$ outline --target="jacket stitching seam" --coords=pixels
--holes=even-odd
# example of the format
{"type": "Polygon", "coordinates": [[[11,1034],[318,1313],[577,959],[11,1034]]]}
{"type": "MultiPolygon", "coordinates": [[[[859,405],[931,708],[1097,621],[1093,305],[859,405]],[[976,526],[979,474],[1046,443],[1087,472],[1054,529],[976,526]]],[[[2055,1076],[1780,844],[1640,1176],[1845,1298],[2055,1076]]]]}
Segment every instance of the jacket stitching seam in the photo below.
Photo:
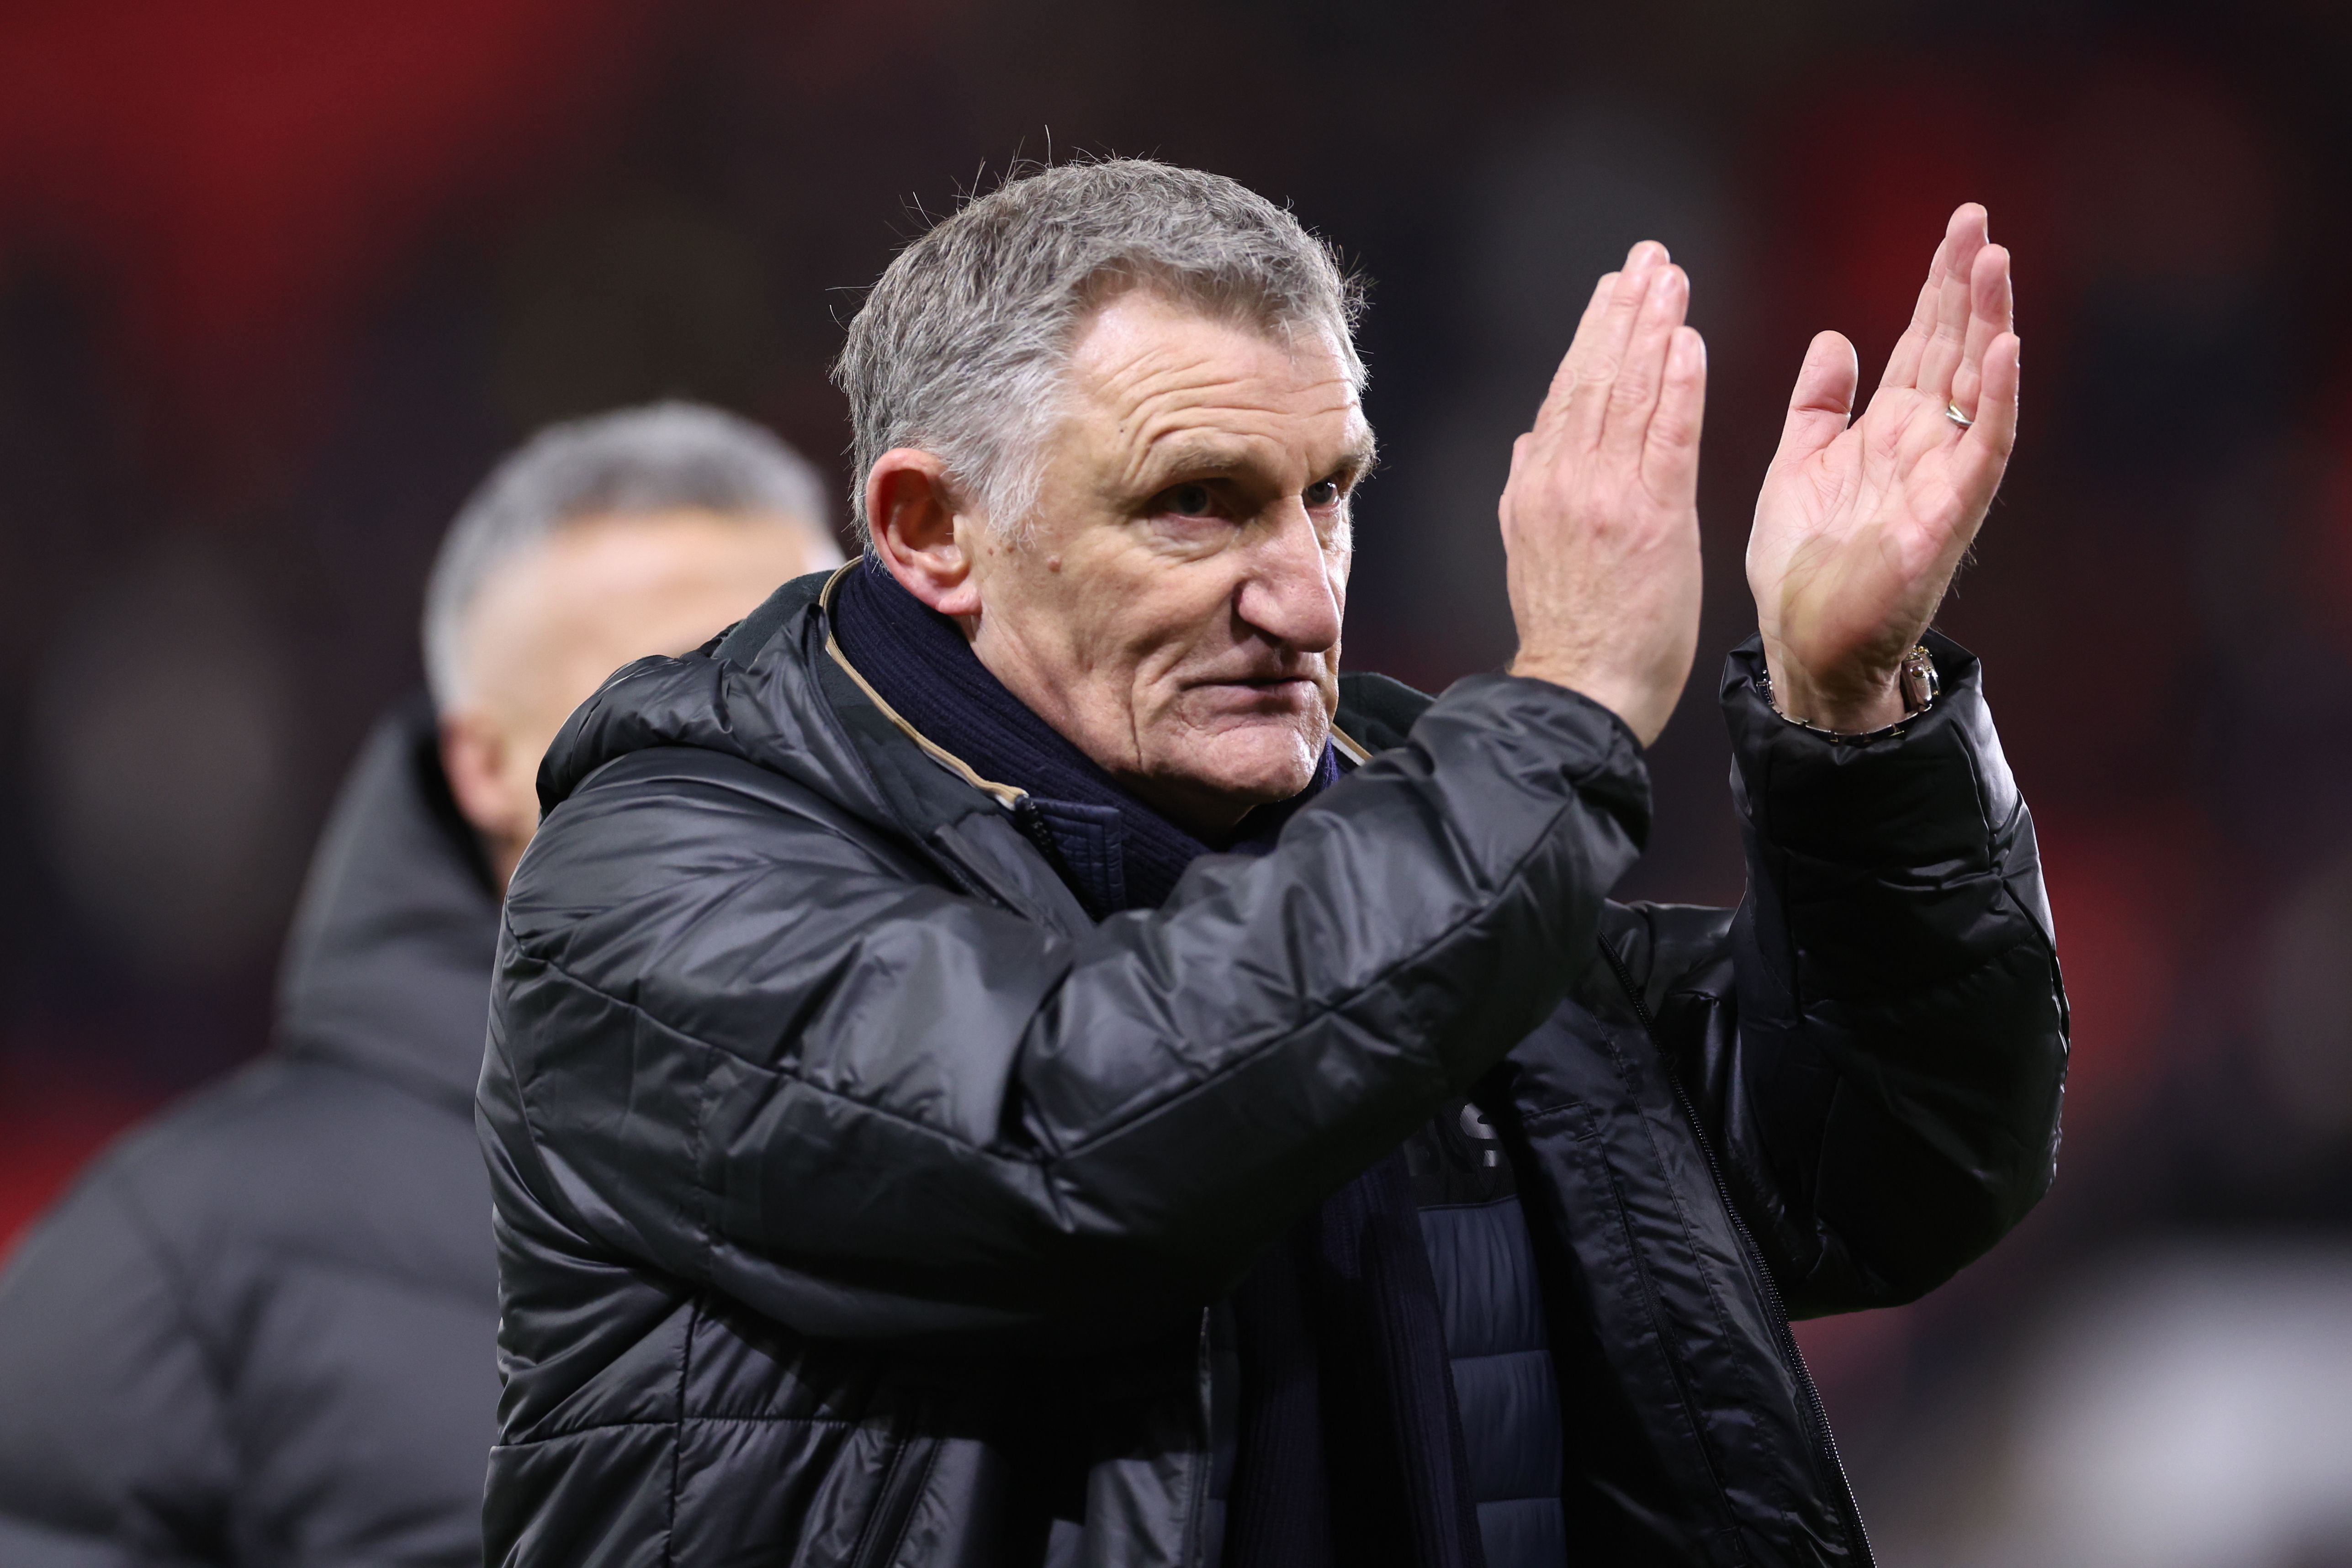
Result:
{"type": "MultiPolygon", "coordinates": [[[[1728,1342],[1737,1338],[1713,1270],[1707,1265],[1681,1183],[1670,1179],[1664,1183],[1685,1249],[1703,1286],[1715,1320],[1717,1333],[1728,1342]]],[[[1737,1521],[1722,1480],[1725,1467],[1705,1421],[1697,1419],[1698,1412],[1692,1408],[1694,1428],[1702,1448],[1706,1453],[1727,1517],[1737,1521]]],[[[1641,1108],[1637,1095],[1632,1114],[1661,1170],[1672,1169],[1651,1117],[1641,1108]]],[[[1636,1093],[1632,1064],[1613,1036],[1605,1036],[1610,1055],[1629,1094],[1636,1093]]],[[[1737,1364],[1737,1374],[1750,1398],[1762,1403],[1750,1369],[1742,1357],[1737,1364]]],[[[1675,1336],[1661,1335],[1662,1346],[1679,1343],[1675,1336]]],[[[1692,1398],[1690,1385],[1679,1377],[1686,1401],[1692,1398]]],[[[1679,1368],[1684,1358],[1668,1350],[1679,1368]]]]}
{"type": "Polygon", "coordinates": [[[235,1424],[226,1418],[229,1402],[226,1351],[198,1320],[194,1309],[194,1289],[185,1269],[165,1243],[162,1232],[141,1203],[132,1185],[120,1170],[109,1170],[104,1179],[113,1189],[131,1227],[139,1234],[143,1248],[170,1282],[173,1316],[195,1350],[215,1403],[217,1425],[229,1448],[239,1455],[238,1471],[244,1470],[244,1447],[235,1424]]]}
{"type": "Polygon", "coordinates": [[[1957,745],[1966,765],[1979,821],[1983,828],[1983,846],[1989,864],[1995,860],[1995,846],[1999,827],[1993,822],[1990,810],[1990,797],[1978,754],[1964,725],[1954,727],[1957,745]]]}
{"type": "MultiPolygon", "coordinates": [[[[523,1149],[534,1168],[535,1184],[526,1179],[523,1184],[536,1203],[555,1215],[559,1221],[584,1240],[595,1242],[619,1257],[629,1255],[564,1197],[562,1187],[548,1168],[540,1131],[535,1125],[530,1095],[539,1080],[518,1067],[498,1026],[498,1009],[494,998],[486,1044],[486,1059],[494,1054],[514,1086],[513,1106],[522,1136],[523,1149]]],[[[499,1145],[519,1166],[522,1163],[505,1139],[491,1134],[499,1145]]],[[[534,959],[568,980],[570,977],[551,961],[534,959]]],[[[520,952],[521,945],[508,924],[505,934],[520,952]]]]}
{"type": "Polygon", "coordinates": [[[695,1413],[659,1418],[601,1421],[540,1433],[529,1437],[500,1441],[492,1445],[492,1452],[509,1452],[546,1446],[604,1432],[639,1429],[677,1430],[688,1426],[717,1424],[789,1425],[845,1429],[856,1429],[861,1422],[840,1417],[756,1413],[730,1415],[695,1413]]]}
{"type": "Polygon", "coordinates": [[[921,1473],[914,1484],[914,1491],[891,1538],[882,1568],[898,1559],[914,1525],[921,1498],[928,1493],[945,1446],[935,1441],[929,1445],[921,1473]]]}
{"type": "MultiPolygon", "coordinates": [[[[713,1210],[716,1200],[712,1183],[703,1178],[703,1167],[709,1145],[708,1125],[713,1098],[712,1084],[717,1064],[707,1057],[698,1078],[695,1118],[688,1148],[689,1162],[696,1175],[695,1194],[698,1227],[701,1232],[701,1276],[707,1281],[714,1275],[717,1247],[713,1210]]],[[[656,1022],[646,1013],[647,1022],[656,1022]]]]}
{"type": "MultiPolygon", "coordinates": [[[[595,789],[650,782],[680,781],[736,796],[788,816],[853,848],[866,857],[879,860],[873,844],[795,800],[782,800],[732,780],[680,771],[677,776],[632,776],[626,779],[585,784],[569,799],[588,799],[595,789]]],[[[628,756],[640,758],[655,750],[684,750],[723,758],[750,767],[792,789],[824,800],[803,784],[746,758],[677,743],[670,743],[628,756]]],[[[781,857],[763,862],[763,870],[790,869],[794,862],[781,857]]],[[[905,840],[904,833],[861,821],[857,826],[905,840]]],[[[826,800],[825,804],[846,812],[846,808],[826,800]]],[[[629,759],[625,757],[613,759],[616,763],[629,759]]]]}
{"type": "Polygon", "coordinates": [[[677,1396],[681,1420],[672,1425],[672,1448],[667,1518],[664,1531],[663,1564],[675,1564],[677,1524],[683,1478],[683,1420],[688,1385],[695,1329],[701,1311],[699,1299],[690,1304],[680,1349],[677,1396]]]}
{"type": "MultiPolygon", "coordinates": [[[[2030,948],[2039,953],[2054,956],[2054,950],[2032,915],[2017,898],[2006,876],[1981,879],[1996,889],[1993,902],[2011,905],[2028,934],[2004,944],[1967,967],[1934,977],[1927,984],[1937,989],[1962,984],[2003,963],[2021,949],[2030,948]]],[[[1709,1002],[1720,999],[1717,994],[1699,988],[1684,988],[1666,992],[1666,998],[1709,1002]]],[[[1790,1022],[1799,1027],[1821,1016],[1811,1009],[1798,1008],[1790,1022]]],[[[1890,987],[1887,994],[1916,995],[1919,986],[1890,987]]],[[[1825,1006],[1853,1005],[1853,997],[1822,998],[1825,1006]]],[[[1843,1030],[1850,1027],[1832,1020],[1829,1027],[1843,1030]]]]}
{"type": "MultiPolygon", "coordinates": [[[[763,1061],[665,1021],[641,1004],[629,1001],[582,977],[552,957],[526,953],[531,962],[539,963],[567,983],[608,1004],[641,1017],[652,1027],[698,1048],[733,1061],[750,1070],[788,1080],[814,1095],[845,1103],[915,1132],[993,1157],[1018,1158],[1017,1155],[967,1142],[946,1130],[916,1120],[887,1106],[871,1103],[814,1082],[793,1067],[763,1061]]],[[[695,1174],[698,1187],[703,1185],[699,1169],[695,1174]]]]}
{"type": "Polygon", "coordinates": [[[294,1244],[268,1248],[273,1265],[299,1269],[315,1277],[327,1277],[363,1282],[379,1292],[447,1303],[462,1303],[468,1307],[478,1307],[482,1296],[478,1287],[420,1281],[386,1266],[341,1260],[315,1246],[294,1244]]]}
{"type": "Polygon", "coordinates": [[[1603,1147],[1599,1156],[1619,1230],[1625,1244],[1643,1315],[1651,1326],[1676,1390],[1683,1420],[1711,1483],[1719,1522],[1714,1528],[1735,1540],[1742,1562],[1749,1559],[1724,1480],[1720,1460],[1705,1434],[1689,1381],[1689,1370],[1671,1348],[1675,1341],[1663,1320],[1655,1285],[1643,1260],[1643,1249],[1636,1234],[1619,1175],[1603,1147]]]}
{"type": "Polygon", "coordinates": [[[877,1484],[874,1498],[847,1560],[853,1568],[866,1568],[871,1562],[868,1550],[874,1533],[880,1524],[881,1515],[890,1500],[892,1487],[904,1463],[912,1438],[904,1430],[893,1429],[891,1433],[892,1446],[884,1471],[877,1484]]]}

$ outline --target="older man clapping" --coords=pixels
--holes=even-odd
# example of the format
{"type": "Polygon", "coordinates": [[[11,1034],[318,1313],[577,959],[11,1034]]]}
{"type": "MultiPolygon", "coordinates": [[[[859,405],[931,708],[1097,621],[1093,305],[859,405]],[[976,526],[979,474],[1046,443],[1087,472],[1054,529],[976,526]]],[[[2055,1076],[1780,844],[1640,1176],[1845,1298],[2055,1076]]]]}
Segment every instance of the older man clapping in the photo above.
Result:
{"type": "Polygon", "coordinates": [[[1143,162],[1046,171],[971,203],[899,256],[853,322],[841,371],[855,415],[865,562],[790,585],[705,653],[633,665],[572,718],[541,777],[550,814],[512,884],[480,1108],[500,1221],[504,1397],[487,1515],[496,1561],[1274,1564],[1857,1562],[1868,1550],[1786,1319],[1916,1296],[1993,1242],[2048,1183],[2064,1051],[2063,1012],[2030,828],[1962,650],[1922,634],[2000,480],[2015,423],[2007,264],[1974,207],[1956,214],[1909,334],[1858,424],[1852,350],[1826,335],[1809,356],[1748,553],[1762,632],[1725,675],[1752,873],[1741,912],[1608,904],[1648,830],[1643,757],[1690,671],[1700,581],[1695,489],[1706,365],[1679,268],[1648,244],[1600,285],[1501,499],[1519,656],[1435,699],[1339,668],[1353,488],[1370,461],[1348,285],[1291,216],[1224,179],[1143,162]]]}

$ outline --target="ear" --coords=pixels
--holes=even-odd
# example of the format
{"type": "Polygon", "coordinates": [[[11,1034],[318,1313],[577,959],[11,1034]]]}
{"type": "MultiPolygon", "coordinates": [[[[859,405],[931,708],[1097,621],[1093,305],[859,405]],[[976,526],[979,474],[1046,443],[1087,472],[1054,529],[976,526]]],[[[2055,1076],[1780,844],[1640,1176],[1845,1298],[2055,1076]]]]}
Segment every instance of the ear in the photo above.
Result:
{"type": "Polygon", "coordinates": [[[500,738],[494,727],[483,722],[480,716],[467,711],[442,715],[438,726],[439,750],[444,772],[460,812],[479,832],[498,832],[508,815],[502,776],[500,738]]]}
{"type": "Polygon", "coordinates": [[[442,716],[437,728],[442,768],[458,810],[478,834],[501,885],[535,831],[539,816],[534,777],[527,782],[514,779],[509,740],[484,714],[462,710],[442,716]]]}
{"type": "Polygon", "coordinates": [[[912,448],[895,448],[877,458],[868,475],[866,491],[866,514],[874,552],[899,584],[935,612],[965,619],[978,613],[982,606],[967,542],[971,531],[971,518],[959,529],[958,508],[944,462],[933,454],[912,448]]]}

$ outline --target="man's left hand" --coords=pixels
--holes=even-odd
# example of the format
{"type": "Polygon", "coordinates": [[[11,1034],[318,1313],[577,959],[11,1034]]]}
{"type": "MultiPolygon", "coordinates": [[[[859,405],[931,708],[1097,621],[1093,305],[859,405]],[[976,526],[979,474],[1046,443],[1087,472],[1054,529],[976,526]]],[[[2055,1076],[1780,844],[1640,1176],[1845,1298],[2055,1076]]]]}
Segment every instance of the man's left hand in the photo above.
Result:
{"type": "Polygon", "coordinates": [[[1904,717],[1899,665],[1935,613],[1953,573],[1986,515],[2012,449],[2017,420],[2020,340],[2014,331],[2009,253],[1988,242],[1986,209],[1971,203],[1955,212],[1908,326],[1862,419],[1849,424],[1859,381],[1854,349],[1843,335],[1828,330],[1813,340],[1797,382],[1781,442],[1760,494],[1746,559],[1777,706],[1782,713],[1843,733],[1873,730],[1904,717]]]}

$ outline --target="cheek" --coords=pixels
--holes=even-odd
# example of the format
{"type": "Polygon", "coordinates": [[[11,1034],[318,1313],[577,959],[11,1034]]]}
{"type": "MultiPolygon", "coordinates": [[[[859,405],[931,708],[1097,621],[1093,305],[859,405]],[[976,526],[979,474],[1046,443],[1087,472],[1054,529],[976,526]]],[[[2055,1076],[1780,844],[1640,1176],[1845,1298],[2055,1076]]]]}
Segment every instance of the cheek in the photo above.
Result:
{"type": "MultiPolygon", "coordinates": [[[[1328,555],[1327,578],[1343,639],[1353,549],[1344,535],[1341,544],[1328,555]]],[[[1332,688],[1326,695],[1336,706],[1336,674],[1341,653],[1341,643],[1335,643],[1326,662],[1326,684],[1332,688]]]]}
{"type": "Polygon", "coordinates": [[[1173,568],[1114,609],[1105,621],[1104,643],[1119,650],[1120,661],[1146,682],[1179,677],[1195,664],[1213,661],[1234,646],[1235,619],[1232,605],[1239,589],[1230,572],[1173,568]]]}

